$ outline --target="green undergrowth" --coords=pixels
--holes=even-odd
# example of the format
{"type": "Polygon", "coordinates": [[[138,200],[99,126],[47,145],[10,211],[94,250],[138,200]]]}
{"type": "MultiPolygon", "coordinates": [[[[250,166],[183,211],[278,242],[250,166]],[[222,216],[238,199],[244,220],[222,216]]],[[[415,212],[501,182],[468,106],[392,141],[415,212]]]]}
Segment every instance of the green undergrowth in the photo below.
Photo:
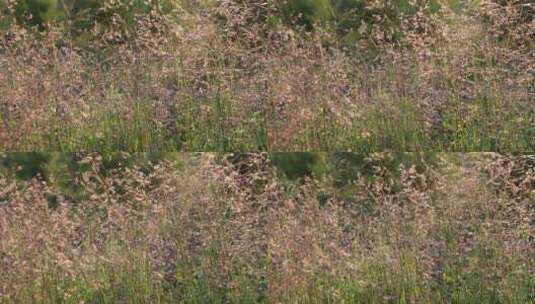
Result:
{"type": "Polygon", "coordinates": [[[439,277],[440,284],[423,276],[419,268],[420,264],[411,253],[403,253],[397,258],[398,266],[394,268],[379,261],[373,261],[358,265],[358,274],[340,275],[336,277],[332,277],[326,274],[320,275],[315,275],[305,282],[303,288],[290,291],[282,297],[282,302],[291,303],[459,303],[532,303],[535,299],[533,295],[535,280],[524,270],[518,268],[502,279],[490,278],[484,267],[471,271],[465,271],[466,266],[472,263],[483,265],[492,261],[488,253],[491,249],[478,248],[467,257],[460,260],[454,256],[450,257],[451,261],[444,265],[444,271],[439,277]]]}
{"type": "Polygon", "coordinates": [[[390,104],[388,108],[381,105],[373,107],[347,125],[342,125],[330,114],[320,113],[315,120],[302,126],[302,131],[286,142],[273,141],[278,131],[269,129],[266,119],[266,114],[261,111],[246,114],[247,120],[237,121],[235,114],[243,115],[238,108],[233,108],[233,103],[223,98],[218,98],[212,104],[200,105],[192,102],[181,108],[171,121],[161,121],[155,118],[156,107],[142,102],[133,102],[128,116],[111,109],[102,109],[80,123],[51,121],[51,131],[26,135],[15,149],[21,151],[40,149],[48,151],[99,151],[103,152],[124,151],[136,152],[161,151],[328,151],[334,150],[362,152],[395,151],[531,151],[535,151],[535,131],[530,125],[529,113],[520,110],[502,111],[494,102],[487,100],[477,100],[468,106],[462,105],[451,105],[433,127],[424,120],[419,110],[408,101],[390,104]]]}
{"type": "Polygon", "coordinates": [[[46,303],[216,303],[404,303],[532,303],[534,299],[535,280],[525,270],[518,267],[501,279],[493,278],[483,267],[495,260],[496,251],[491,248],[475,248],[471,254],[461,260],[452,255],[444,266],[444,270],[438,279],[442,284],[423,276],[420,268],[420,264],[410,252],[401,253],[395,259],[398,266],[387,265],[382,261],[369,261],[359,264],[358,271],[354,273],[341,274],[333,278],[329,273],[316,273],[303,283],[302,288],[287,290],[281,295],[268,295],[266,288],[269,283],[261,279],[254,280],[244,274],[235,274],[240,277],[232,285],[216,284],[205,276],[202,271],[193,271],[187,267],[177,267],[173,283],[159,277],[155,277],[146,261],[139,257],[134,258],[123,265],[111,265],[97,266],[94,272],[81,274],[72,279],[66,279],[64,275],[53,271],[43,273],[41,279],[30,288],[21,291],[18,299],[23,302],[46,303]],[[468,271],[464,269],[474,264],[483,268],[468,271]]]}
{"type": "Polygon", "coordinates": [[[17,150],[22,151],[36,150],[55,151],[90,151],[109,152],[122,151],[135,152],[168,151],[248,151],[267,150],[267,132],[261,116],[254,112],[249,121],[237,124],[232,119],[232,112],[239,109],[232,109],[229,103],[222,100],[216,100],[207,108],[192,104],[177,114],[175,118],[169,121],[160,121],[154,117],[155,107],[142,102],[134,102],[131,106],[130,113],[126,115],[112,109],[105,109],[99,110],[89,119],[84,120],[80,123],[70,123],[59,120],[50,122],[51,132],[36,133],[25,136],[17,150]]]}

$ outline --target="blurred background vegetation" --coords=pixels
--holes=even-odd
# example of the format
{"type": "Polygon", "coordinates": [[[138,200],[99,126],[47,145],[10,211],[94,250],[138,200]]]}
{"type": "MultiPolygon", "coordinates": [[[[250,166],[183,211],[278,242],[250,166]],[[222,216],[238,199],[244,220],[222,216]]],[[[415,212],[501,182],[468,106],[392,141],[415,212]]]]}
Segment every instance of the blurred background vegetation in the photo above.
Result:
{"type": "MultiPolygon", "coordinates": [[[[426,174],[437,165],[439,158],[436,153],[371,153],[367,154],[343,152],[279,152],[266,154],[269,173],[282,182],[292,185],[298,185],[307,180],[314,180],[324,187],[321,199],[327,199],[335,195],[345,200],[354,202],[357,193],[369,184],[379,182],[387,184],[390,194],[398,193],[401,189],[401,174],[403,168],[414,168],[416,174],[426,174]],[[359,181],[367,184],[356,185],[359,181]]],[[[161,152],[143,153],[128,153],[122,152],[100,153],[21,152],[11,152],[0,156],[0,174],[24,182],[36,179],[57,187],[65,198],[75,201],[80,201],[87,198],[81,180],[87,172],[105,177],[111,174],[119,175],[126,170],[133,169],[149,174],[159,162],[172,162],[178,165],[185,159],[194,159],[183,156],[194,156],[196,153],[165,153],[161,152]],[[101,161],[97,167],[83,160],[92,155],[97,155],[101,161]]],[[[218,163],[227,162],[239,166],[244,163],[247,165],[251,158],[260,155],[255,153],[239,153],[227,154],[197,153],[199,155],[213,155],[218,163]]]]}
{"type": "MultiPolygon", "coordinates": [[[[407,0],[389,1],[341,0],[307,0],[269,1],[265,3],[257,0],[239,0],[235,2],[250,6],[257,6],[260,12],[250,22],[265,22],[272,25],[283,23],[310,30],[318,26],[333,30],[343,41],[352,42],[370,35],[375,27],[382,28],[390,40],[397,40],[401,34],[399,28],[402,18],[421,12],[432,15],[440,11],[441,0],[425,0],[415,1],[407,0]]],[[[128,39],[130,35],[135,35],[132,29],[142,16],[150,15],[154,10],[171,15],[176,3],[183,1],[163,0],[121,0],[115,1],[99,0],[0,0],[0,8],[4,15],[0,24],[6,30],[13,22],[30,27],[35,27],[40,31],[45,30],[47,24],[62,25],[68,33],[82,42],[83,38],[90,39],[89,35],[96,35],[104,33],[112,28],[119,29],[122,35],[121,39],[128,39]]],[[[459,9],[461,5],[459,0],[447,0],[446,2],[452,9],[459,9]]],[[[208,6],[215,5],[209,1],[200,1],[201,5],[208,6]]]]}

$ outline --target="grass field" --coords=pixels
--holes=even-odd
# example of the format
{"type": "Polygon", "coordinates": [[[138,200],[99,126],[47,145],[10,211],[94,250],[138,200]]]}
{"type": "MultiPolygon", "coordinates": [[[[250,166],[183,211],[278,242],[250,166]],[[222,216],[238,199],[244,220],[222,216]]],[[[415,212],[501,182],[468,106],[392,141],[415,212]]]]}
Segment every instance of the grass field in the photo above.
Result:
{"type": "Polygon", "coordinates": [[[94,38],[88,46],[65,33],[65,29],[52,27],[38,34],[39,40],[26,28],[13,25],[0,46],[0,118],[0,151],[286,151],[486,151],[530,152],[535,148],[535,119],[532,44],[530,23],[517,24],[519,10],[516,6],[497,8],[484,1],[459,11],[446,11],[438,16],[422,16],[406,20],[408,25],[399,27],[402,34],[395,43],[376,38],[362,41],[351,47],[327,30],[302,31],[280,24],[267,30],[257,23],[250,24],[250,33],[234,23],[247,17],[249,7],[234,7],[239,1],[220,6],[201,1],[197,4],[175,1],[176,13],[145,21],[133,29],[132,39],[121,43],[94,38]],[[412,22],[423,28],[413,28],[412,22]]]}
{"type": "Polygon", "coordinates": [[[535,304],[535,17],[534,0],[0,0],[0,304],[9,303],[207,303],[399,303],[493,303],[535,304]]]}
{"type": "Polygon", "coordinates": [[[366,162],[374,163],[378,170],[341,188],[327,177],[292,181],[266,167],[266,155],[252,154],[238,162],[229,162],[227,157],[207,153],[191,154],[169,154],[156,164],[142,168],[120,166],[103,171],[105,155],[87,154],[78,161],[89,169],[68,183],[49,177],[49,181],[23,181],[4,171],[0,178],[0,233],[0,302],[46,303],[529,303],[535,301],[533,204],[532,171],[522,171],[529,163],[529,157],[446,153],[438,154],[436,165],[418,170],[410,166],[399,166],[391,176],[380,160],[390,157],[388,153],[370,155],[366,162]],[[67,189],[79,185],[83,192],[73,197],[67,189]]]}

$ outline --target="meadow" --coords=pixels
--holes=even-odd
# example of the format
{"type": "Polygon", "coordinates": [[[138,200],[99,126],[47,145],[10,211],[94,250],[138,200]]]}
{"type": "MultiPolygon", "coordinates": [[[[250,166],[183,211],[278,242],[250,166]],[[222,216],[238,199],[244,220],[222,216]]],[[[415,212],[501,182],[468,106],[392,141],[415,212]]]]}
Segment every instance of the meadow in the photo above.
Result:
{"type": "Polygon", "coordinates": [[[490,153],[440,153],[427,156],[421,153],[315,154],[315,168],[326,168],[295,173],[283,154],[210,154],[170,153],[156,161],[145,154],[118,153],[111,155],[95,153],[53,154],[34,177],[19,173],[24,170],[23,160],[33,156],[24,153],[3,155],[0,182],[0,303],[520,303],[535,302],[534,200],[535,160],[532,155],[509,156],[490,153]],[[71,164],[57,159],[69,159],[71,164]]]}
{"type": "Polygon", "coordinates": [[[244,1],[102,1],[102,7],[81,9],[74,2],[64,14],[49,10],[35,15],[16,13],[26,7],[4,5],[0,12],[0,118],[0,151],[164,151],[353,151],[357,152],[406,151],[489,151],[522,152],[534,151],[535,139],[533,32],[533,4],[529,1],[422,1],[414,3],[410,1],[355,1],[353,10],[350,1],[292,0],[286,7],[278,2],[244,1]]]}
{"type": "Polygon", "coordinates": [[[0,304],[6,303],[334,303],[535,303],[535,8],[533,0],[0,0],[0,304]]]}

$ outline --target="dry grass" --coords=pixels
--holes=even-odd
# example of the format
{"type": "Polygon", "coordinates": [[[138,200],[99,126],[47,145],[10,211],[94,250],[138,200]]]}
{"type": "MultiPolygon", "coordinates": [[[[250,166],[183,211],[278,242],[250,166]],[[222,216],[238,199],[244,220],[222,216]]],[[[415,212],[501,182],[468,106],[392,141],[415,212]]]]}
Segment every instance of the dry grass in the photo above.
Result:
{"type": "MultiPolygon", "coordinates": [[[[46,175],[23,181],[20,171],[13,172],[0,167],[0,302],[81,303],[535,303],[535,164],[532,155],[502,155],[490,153],[437,153],[437,164],[417,163],[418,153],[402,166],[391,165],[404,154],[384,151],[495,151],[526,152],[535,151],[533,6],[525,1],[463,1],[458,10],[443,9],[439,14],[419,13],[401,18],[397,34],[381,27],[385,18],[359,29],[367,36],[353,41],[327,25],[309,30],[275,20],[272,4],[255,1],[147,1],[148,11],[133,18],[121,15],[131,4],[106,0],[111,19],[78,32],[68,23],[46,24],[41,31],[15,24],[6,27],[9,11],[0,0],[0,151],[47,151],[76,152],[75,158],[50,153],[46,175]],[[272,169],[273,154],[253,153],[241,154],[177,153],[173,151],[349,151],[359,152],[364,168],[349,162],[312,169],[313,174],[297,181],[272,169]],[[117,152],[125,158],[110,166],[109,155],[117,152]],[[133,156],[125,152],[158,152],[133,156]],[[350,183],[339,180],[348,176],[356,177],[350,183]]],[[[318,160],[327,161],[330,155],[319,153],[318,160]]],[[[368,2],[381,7],[382,0],[368,2]]]]}
{"type": "MultiPolygon", "coordinates": [[[[350,203],[329,187],[330,182],[315,179],[297,183],[283,182],[271,173],[265,155],[252,154],[238,162],[212,154],[174,156],[181,161],[162,161],[149,171],[124,167],[107,172],[101,171],[102,155],[89,154],[81,161],[91,168],[74,180],[82,185],[87,195],[80,201],[67,200],[58,186],[40,181],[20,182],[8,176],[0,177],[0,230],[2,237],[0,241],[0,299],[5,302],[82,303],[118,302],[249,303],[328,303],[335,302],[368,303],[398,302],[409,303],[527,303],[533,300],[535,266],[533,240],[534,234],[532,197],[508,192],[507,173],[504,157],[492,158],[479,154],[441,154],[442,164],[419,174],[414,168],[400,168],[400,188],[394,191],[378,172],[374,178],[358,180],[354,186],[358,203],[350,203]],[[326,191],[334,191],[325,202],[319,194],[326,191]]],[[[522,180],[534,180],[532,170],[518,171],[522,180]]],[[[369,157],[381,159],[387,154],[374,154],[369,157]]],[[[507,157],[520,164],[521,158],[507,157]]]]}
{"type": "Polygon", "coordinates": [[[204,151],[267,150],[273,151],[324,150],[381,151],[385,149],[400,151],[434,150],[445,151],[532,151],[534,134],[533,92],[532,22],[518,23],[519,6],[497,6],[485,1],[460,13],[445,10],[442,15],[432,16],[419,14],[402,21],[400,31],[405,35],[394,45],[378,32],[355,46],[348,47],[330,31],[319,28],[311,32],[303,32],[281,24],[269,27],[264,23],[254,23],[258,6],[243,6],[243,2],[226,1],[219,5],[175,1],[172,14],[156,10],[133,25],[130,41],[116,41],[123,30],[111,28],[106,34],[83,43],[65,33],[64,29],[51,27],[37,39],[26,29],[15,26],[3,33],[0,46],[1,150],[110,151],[124,150],[135,151],[163,150],[204,151]]]}

